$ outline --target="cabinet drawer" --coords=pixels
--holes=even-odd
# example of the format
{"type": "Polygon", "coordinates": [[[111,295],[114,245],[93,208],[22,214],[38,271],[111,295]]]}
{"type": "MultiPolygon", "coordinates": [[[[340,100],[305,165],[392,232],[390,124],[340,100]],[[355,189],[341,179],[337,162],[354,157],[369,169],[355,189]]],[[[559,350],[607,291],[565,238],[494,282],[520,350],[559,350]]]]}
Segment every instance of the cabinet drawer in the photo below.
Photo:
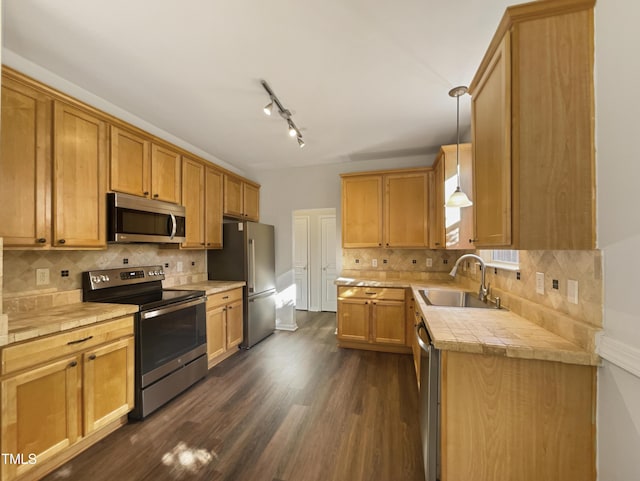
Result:
{"type": "Polygon", "coordinates": [[[2,363],[2,375],[30,367],[67,355],[94,347],[109,341],[132,335],[134,331],[133,316],[128,316],[116,320],[112,320],[36,339],[27,341],[4,348],[1,355],[2,363]]]}
{"type": "Polygon", "coordinates": [[[401,288],[388,288],[366,287],[357,287],[341,286],[338,290],[338,296],[341,298],[355,298],[374,299],[397,300],[404,301],[405,297],[405,289],[401,288]]]}
{"type": "Polygon", "coordinates": [[[207,305],[207,310],[211,309],[217,306],[232,303],[239,300],[242,300],[243,291],[242,288],[236,288],[231,290],[214,294],[208,296],[207,305]]]}

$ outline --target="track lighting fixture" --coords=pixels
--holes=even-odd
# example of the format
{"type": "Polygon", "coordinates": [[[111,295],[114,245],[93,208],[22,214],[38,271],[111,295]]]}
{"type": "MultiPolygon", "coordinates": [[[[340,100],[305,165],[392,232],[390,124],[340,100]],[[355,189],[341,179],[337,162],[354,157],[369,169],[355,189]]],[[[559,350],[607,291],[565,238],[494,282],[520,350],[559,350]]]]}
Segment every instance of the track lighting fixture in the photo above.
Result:
{"type": "Polygon", "coordinates": [[[265,80],[261,80],[261,84],[268,94],[271,102],[265,106],[263,110],[265,114],[271,116],[276,107],[281,117],[287,121],[289,136],[297,138],[298,144],[300,148],[304,148],[305,144],[300,130],[293,121],[291,111],[290,111],[284,107],[273,91],[265,80]]]}

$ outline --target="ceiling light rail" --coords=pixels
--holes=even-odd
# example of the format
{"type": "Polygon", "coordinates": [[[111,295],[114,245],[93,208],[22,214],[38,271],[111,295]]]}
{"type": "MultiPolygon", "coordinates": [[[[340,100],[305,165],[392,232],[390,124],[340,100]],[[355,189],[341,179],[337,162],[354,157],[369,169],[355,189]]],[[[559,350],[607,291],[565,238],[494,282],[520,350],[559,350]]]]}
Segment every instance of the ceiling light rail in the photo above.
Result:
{"type": "Polygon", "coordinates": [[[292,114],[290,110],[286,109],[265,80],[261,80],[261,84],[268,94],[271,102],[263,108],[264,113],[270,117],[276,108],[281,117],[287,121],[289,136],[297,138],[298,144],[302,149],[305,145],[300,129],[296,125],[292,118],[292,114]]]}

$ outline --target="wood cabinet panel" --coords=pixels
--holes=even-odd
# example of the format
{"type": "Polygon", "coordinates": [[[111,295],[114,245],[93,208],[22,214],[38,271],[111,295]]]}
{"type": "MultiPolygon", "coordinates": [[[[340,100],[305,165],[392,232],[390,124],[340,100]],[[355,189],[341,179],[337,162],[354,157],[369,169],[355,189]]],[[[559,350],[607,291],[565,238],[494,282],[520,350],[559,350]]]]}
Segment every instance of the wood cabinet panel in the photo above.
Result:
{"type": "MultiPolygon", "coordinates": [[[[2,452],[14,454],[36,454],[38,464],[59,454],[76,441],[80,435],[80,364],[77,356],[68,356],[43,366],[4,379],[1,384],[2,397],[1,436],[2,452]]],[[[2,480],[9,481],[16,478],[35,466],[35,464],[13,464],[5,462],[1,464],[2,480]]]]}
{"type": "Polygon", "coordinates": [[[210,295],[207,301],[207,341],[208,367],[210,368],[237,352],[237,346],[243,341],[243,288],[237,288],[210,295]]]}
{"type": "Polygon", "coordinates": [[[49,246],[51,242],[51,189],[51,98],[38,91],[5,76],[2,80],[1,119],[2,133],[0,137],[0,177],[2,184],[0,191],[0,237],[4,238],[4,247],[42,247],[49,246]]]}
{"type": "Polygon", "coordinates": [[[239,345],[243,339],[243,306],[242,301],[237,301],[228,305],[226,313],[227,317],[227,322],[226,337],[227,349],[230,349],[239,345]]]}
{"type": "Polygon", "coordinates": [[[54,157],[53,180],[53,209],[54,213],[53,232],[54,246],[71,248],[78,247],[106,247],[106,208],[105,195],[106,191],[107,143],[107,125],[105,121],[81,110],[59,101],[54,101],[54,120],[53,153],[54,157]]]}
{"type": "Polygon", "coordinates": [[[179,153],[166,147],[152,143],[151,154],[151,195],[153,199],[180,204],[181,200],[181,157],[179,153]]]}
{"type": "Polygon", "coordinates": [[[110,167],[110,186],[111,190],[144,197],[150,197],[150,149],[151,143],[149,139],[112,125],[110,130],[111,134],[110,167]]]}
{"type": "Polygon", "coordinates": [[[243,195],[242,182],[240,178],[226,174],[224,176],[224,215],[227,215],[237,217],[243,217],[243,195]]]}
{"type": "Polygon", "coordinates": [[[370,301],[361,299],[345,299],[338,302],[339,307],[338,312],[338,339],[353,341],[369,342],[370,334],[370,301]]]}
{"type": "Polygon", "coordinates": [[[226,306],[222,305],[213,308],[207,311],[207,346],[208,360],[212,361],[222,354],[226,351],[226,306]]]}
{"type": "Polygon", "coordinates": [[[342,178],[342,242],[344,248],[365,247],[377,247],[382,246],[383,238],[383,221],[382,217],[383,195],[383,181],[381,175],[373,175],[342,178]]]}
{"type": "Polygon", "coordinates": [[[205,248],[205,166],[201,163],[184,157],[182,164],[182,202],[186,211],[186,240],[182,243],[182,247],[186,247],[205,248]]]}
{"type": "Polygon", "coordinates": [[[121,416],[126,415],[134,406],[134,337],[130,337],[98,347],[84,353],[83,358],[83,390],[84,412],[84,434],[88,434],[107,425],[121,416]]]}
{"type": "Polygon", "coordinates": [[[207,167],[205,171],[205,240],[207,248],[223,248],[222,235],[223,205],[223,174],[215,169],[207,167]]]}
{"type": "MultiPolygon", "coordinates": [[[[444,207],[444,223],[443,227],[445,236],[444,240],[446,249],[474,249],[473,238],[474,234],[473,215],[474,206],[462,208],[456,208],[444,207]]],[[[458,146],[454,144],[441,147],[439,160],[444,166],[444,186],[442,203],[444,204],[457,187],[457,155],[456,150],[458,146]]],[[[459,145],[460,183],[461,190],[473,201],[472,153],[470,143],[459,145]]]]}
{"type": "Polygon", "coordinates": [[[445,201],[444,194],[445,172],[443,160],[437,158],[432,173],[432,191],[430,196],[430,200],[429,237],[429,247],[433,249],[440,249],[444,248],[446,244],[445,231],[445,219],[444,215],[445,209],[444,205],[445,201]]]}
{"type": "Polygon", "coordinates": [[[412,173],[388,174],[384,176],[385,186],[385,208],[384,212],[385,226],[385,247],[425,247],[429,244],[427,227],[428,211],[428,176],[427,171],[412,173]]]}
{"type": "Polygon", "coordinates": [[[373,317],[372,321],[373,327],[373,342],[380,343],[405,345],[406,339],[405,302],[377,300],[372,302],[373,310],[373,317]]]}
{"type": "Polygon", "coordinates": [[[242,186],[243,192],[243,215],[249,220],[258,222],[259,218],[259,188],[244,181],[242,186]]]}

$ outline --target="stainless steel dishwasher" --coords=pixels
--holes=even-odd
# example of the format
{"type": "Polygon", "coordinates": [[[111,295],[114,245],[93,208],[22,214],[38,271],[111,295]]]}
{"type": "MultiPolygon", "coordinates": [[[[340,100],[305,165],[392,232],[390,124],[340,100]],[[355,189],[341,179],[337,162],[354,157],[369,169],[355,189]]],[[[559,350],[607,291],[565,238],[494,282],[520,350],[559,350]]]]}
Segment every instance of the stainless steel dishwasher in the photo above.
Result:
{"type": "Polygon", "coordinates": [[[432,340],[422,318],[416,326],[416,333],[418,342],[421,348],[420,375],[419,412],[425,474],[425,481],[440,481],[440,464],[440,351],[434,347],[432,340]]]}

